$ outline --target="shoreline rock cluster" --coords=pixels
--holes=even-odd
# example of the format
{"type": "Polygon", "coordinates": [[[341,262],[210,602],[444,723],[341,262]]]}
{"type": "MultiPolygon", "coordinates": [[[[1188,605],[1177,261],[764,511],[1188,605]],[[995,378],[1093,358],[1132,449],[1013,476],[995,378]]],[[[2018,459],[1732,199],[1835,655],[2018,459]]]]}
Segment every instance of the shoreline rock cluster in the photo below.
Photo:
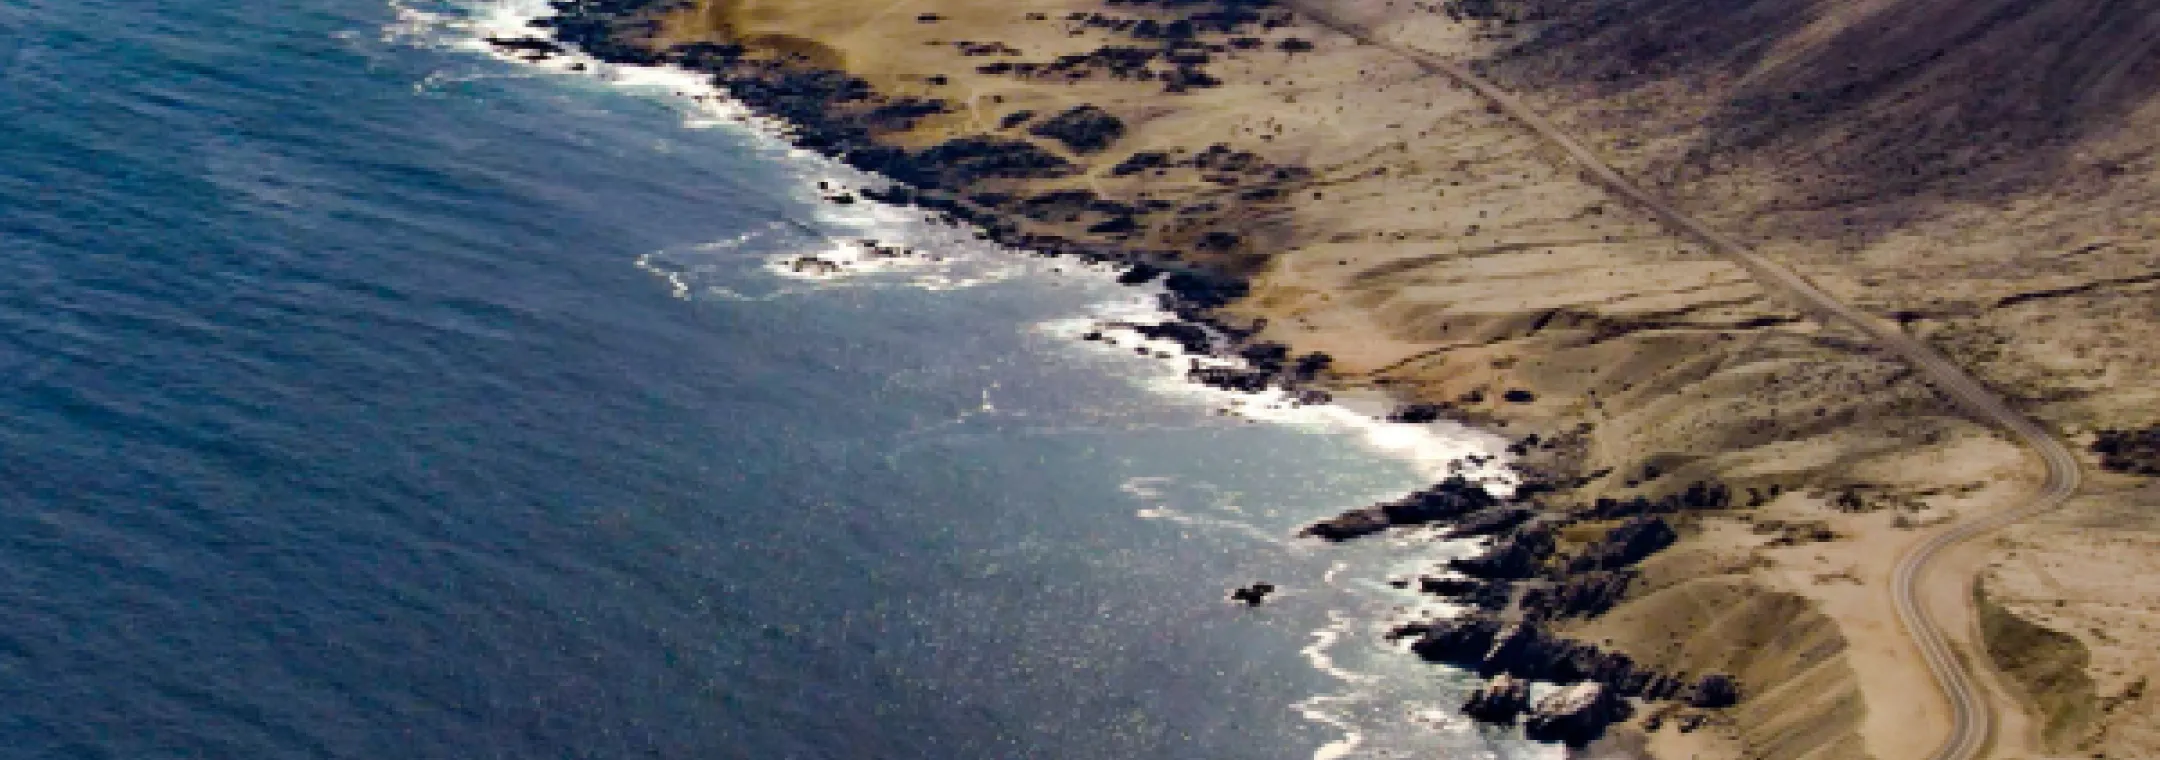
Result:
{"type": "Polygon", "coordinates": [[[1482,554],[1448,561],[1445,574],[1419,577],[1418,590],[1464,604],[1472,609],[1458,616],[1401,624],[1389,633],[1422,659],[1475,671],[1491,679],[1464,704],[1464,713],[1482,721],[1512,725],[1518,715],[1529,714],[1525,729],[1529,736],[1580,744],[1601,736],[1606,726],[1632,714],[1628,701],[1677,702],[1702,710],[1728,708],[1739,701],[1740,685],[1730,675],[1666,673],[1642,666],[1624,654],[1564,636],[1555,630],[1565,621],[1598,617],[1619,601],[1636,577],[1636,565],[1679,540],[1679,533],[1666,517],[1688,510],[1724,509],[1732,505],[1728,488],[1704,482],[1662,499],[1606,500],[1574,512],[1537,506],[1538,488],[1514,499],[1502,500],[1457,477],[1399,499],[1344,514],[1308,527],[1305,534],[1337,542],[1393,529],[1448,522],[1448,537],[1486,536],[1490,543],[1482,554]],[[1597,538],[1563,548],[1562,529],[1609,524],[1597,538]],[[1531,709],[1524,683],[1553,682],[1566,688],[1531,709]]]}

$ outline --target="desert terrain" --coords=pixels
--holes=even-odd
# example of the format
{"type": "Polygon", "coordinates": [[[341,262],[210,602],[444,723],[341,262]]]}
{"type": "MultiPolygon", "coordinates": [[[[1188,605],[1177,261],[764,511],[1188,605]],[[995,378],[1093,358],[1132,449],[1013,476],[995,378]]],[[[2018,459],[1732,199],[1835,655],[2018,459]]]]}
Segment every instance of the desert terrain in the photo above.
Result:
{"type": "Polygon", "coordinates": [[[1625,596],[1609,609],[1554,620],[1558,630],[1667,673],[1731,673],[1743,687],[1731,708],[1652,707],[1609,739],[1660,758],[1926,758],[1952,729],[1952,711],[1896,610],[1891,586],[1901,556],[1947,525],[2028,504],[2043,482],[2042,460],[2020,440],[1943,396],[1923,373],[1866,332],[1807,307],[1619,192],[1486,96],[1420,58],[1441,58],[1507,90],[1631,181],[1843,302],[1940,352],[2082,456],[2083,486],[2062,508],[1951,549],[1930,565],[1919,598],[1972,672],[1993,720],[1985,757],[2160,757],[2160,647],[2160,486],[2150,474],[2088,450],[2100,437],[2160,427],[2160,81],[2160,12],[2118,2],[1680,0],[1291,0],[1284,2],[1153,0],[702,0],[638,11],[637,42],[654,51],[723,44],[774,66],[847,72],[878,95],[844,102],[885,146],[962,158],[933,205],[1007,224],[1000,237],[1235,277],[1235,296],[1213,311],[1261,339],[1328,356],[1325,386],[1381,389],[1519,439],[1522,461],[1562,486],[1540,499],[1557,509],[1671,496],[1704,481],[1749,495],[1740,506],[1667,515],[1680,540],[1631,568],[1625,596]]]}

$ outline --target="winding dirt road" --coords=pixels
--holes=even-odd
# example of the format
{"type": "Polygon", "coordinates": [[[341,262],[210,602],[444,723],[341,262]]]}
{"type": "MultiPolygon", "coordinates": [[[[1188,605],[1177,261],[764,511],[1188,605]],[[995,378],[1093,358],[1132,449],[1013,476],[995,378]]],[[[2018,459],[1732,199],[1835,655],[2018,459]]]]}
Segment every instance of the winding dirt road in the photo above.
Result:
{"type": "MultiPolygon", "coordinates": [[[[1952,732],[1926,760],[1971,760],[1982,755],[1992,735],[1995,707],[1988,694],[1977,686],[1938,623],[1915,596],[1933,560],[1961,543],[2061,505],[2078,490],[2082,477],[2077,459],[2062,442],[2022,414],[1940,352],[1885,321],[1843,303],[1784,266],[1763,257],[1741,243],[1719,233],[1619,174],[1583,145],[1513,95],[1452,60],[1390,41],[1305,0],[1291,5],[1317,21],[1361,41],[1399,54],[1431,73],[1448,76],[1476,92],[1557,147],[1608,190],[1652,212],[1667,225],[1746,268],[1759,283],[1825,324],[1844,321],[1920,370],[1935,387],[1970,414],[2009,433],[2043,461],[2047,473],[2041,490],[2024,506],[1962,521],[1943,529],[1909,550],[1895,566],[1891,590],[1899,617],[1926,660],[1952,710],[1952,732]]],[[[1970,593],[1955,596],[1969,604],[1970,593]]]]}

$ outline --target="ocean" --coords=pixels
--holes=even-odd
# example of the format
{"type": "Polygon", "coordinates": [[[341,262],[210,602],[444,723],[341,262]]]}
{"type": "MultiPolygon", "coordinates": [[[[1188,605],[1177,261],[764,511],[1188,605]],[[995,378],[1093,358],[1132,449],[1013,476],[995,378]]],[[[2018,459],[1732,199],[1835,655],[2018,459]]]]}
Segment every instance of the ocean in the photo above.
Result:
{"type": "Polygon", "coordinates": [[[0,6],[0,656],[0,756],[31,758],[1126,758],[1557,757],[1454,715],[1467,677],[1418,662],[1381,639],[1389,621],[1431,604],[1384,582],[1469,549],[1410,538],[1335,547],[1291,538],[1301,524],[1435,481],[1448,461],[1495,445],[1471,430],[1372,422],[1373,407],[1289,407],[1186,385],[1178,359],[1077,337],[1101,320],[1148,316],[1152,293],[1113,284],[1113,272],[993,248],[906,210],[822,198],[875,180],[795,150],[690,80],[662,72],[532,65],[491,55],[478,38],[546,10],[544,4],[303,0],[13,0],[0,6]],[[1259,580],[1285,589],[1257,608],[1225,603],[1225,591],[1259,580]],[[860,258],[863,238],[915,248],[916,257],[860,258]],[[838,271],[796,271],[802,255],[861,260],[838,271]]]}

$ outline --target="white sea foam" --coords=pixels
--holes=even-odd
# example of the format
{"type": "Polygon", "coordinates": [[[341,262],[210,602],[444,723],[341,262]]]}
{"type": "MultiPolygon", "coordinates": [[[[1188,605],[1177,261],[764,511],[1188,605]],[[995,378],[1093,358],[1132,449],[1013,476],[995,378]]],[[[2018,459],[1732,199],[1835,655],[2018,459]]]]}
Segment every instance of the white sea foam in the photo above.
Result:
{"type": "MultiPolygon", "coordinates": [[[[679,109],[686,129],[733,128],[795,172],[789,191],[814,209],[793,244],[758,250],[765,273],[796,284],[754,296],[729,288],[726,276],[716,276],[749,241],[736,240],[647,254],[636,263],[664,279],[675,296],[762,300],[836,287],[908,287],[926,290],[954,290],[1010,280],[1033,270],[1029,262],[976,239],[974,231],[934,222],[921,210],[862,200],[860,190],[890,183],[788,144],[789,124],[758,116],[699,73],[674,67],[614,64],[574,51],[539,55],[494,45],[489,40],[545,39],[546,34],[531,23],[554,14],[544,0],[493,0],[452,9],[423,7],[414,0],[393,1],[396,21],[383,31],[386,41],[479,54],[528,70],[581,78],[644,93],[679,109]],[[911,251],[908,255],[881,255],[862,240],[911,251]]],[[[498,75],[484,72],[434,72],[415,86],[423,90],[498,75]]]]}
{"type": "Polygon", "coordinates": [[[1342,736],[1323,745],[1314,752],[1312,760],[1338,760],[1349,756],[1365,743],[1366,733],[1338,708],[1342,705],[1367,697],[1354,687],[1373,682],[1373,677],[1342,668],[1335,663],[1331,651],[1354,627],[1354,623],[1346,614],[1330,611],[1329,616],[1330,624],[1311,634],[1313,641],[1300,651],[1314,669],[1336,679],[1349,687],[1349,691],[1311,696],[1294,706],[1306,721],[1328,726],[1340,732],[1342,736]]]}
{"type": "MultiPolygon", "coordinates": [[[[476,53],[543,71],[574,73],[614,85],[671,95],[674,103],[685,107],[685,126],[694,127],[760,123],[753,113],[712,85],[704,75],[678,68],[633,66],[606,63],[575,50],[541,55],[499,47],[489,40],[548,39],[545,31],[532,26],[532,22],[556,15],[545,0],[497,0],[446,7],[412,0],[391,0],[395,21],[384,29],[384,40],[423,47],[476,53]]],[[[439,71],[429,76],[426,82],[458,81],[464,77],[439,71]]]]}
{"type": "Polygon", "coordinates": [[[1386,421],[1387,400],[1375,397],[1339,396],[1329,403],[1307,404],[1279,388],[1251,394],[1193,383],[1188,376],[1192,369],[1211,367],[1247,368],[1245,361],[1234,357],[1188,356],[1175,341],[1148,338],[1134,328],[1173,319],[1148,289],[1128,289],[1126,293],[1097,304],[1090,314],[1047,321],[1036,326],[1045,335],[1096,346],[1098,350],[1123,354],[1143,353],[1156,359],[1155,370],[1141,379],[1149,390],[1166,396],[1195,400],[1230,416],[1323,432],[1348,433],[1373,452],[1409,463],[1422,474],[1436,480],[1458,471],[1504,493],[1517,483],[1498,458],[1506,443],[1500,437],[1451,422],[1405,423],[1386,421]],[[1468,464],[1472,456],[1493,458],[1483,465],[1468,464]],[[1100,341],[1078,341],[1090,332],[1100,334],[1100,341]]]}
{"type": "MultiPolygon", "coordinates": [[[[1266,530],[1253,523],[1238,505],[1217,500],[1182,508],[1170,492],[1173,486],[1179,485],[1177,479],[1157,476],[1145,476],[1127,479],[1120,487],[1121,491],[1146,505],[1134,513],[1142,519],[1156,520],[1235,535],[1253,542],[1273,546],[1283,550],[1301,552],[1307,549],[1278,532],[1266,530]]],[[[1280,590],[1278,598],[1295,593],[1280,590]]],[[[1202,490],[1214,490],[1203,483],[1202,490]]]]}

